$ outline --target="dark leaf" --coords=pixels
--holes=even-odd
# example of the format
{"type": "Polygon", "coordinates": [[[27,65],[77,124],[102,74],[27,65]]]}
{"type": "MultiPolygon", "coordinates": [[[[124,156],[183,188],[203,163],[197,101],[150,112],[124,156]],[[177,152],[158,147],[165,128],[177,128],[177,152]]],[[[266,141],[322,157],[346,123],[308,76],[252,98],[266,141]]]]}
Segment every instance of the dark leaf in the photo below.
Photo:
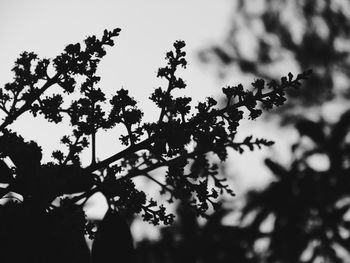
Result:
{"type": "Polygon", "coordinates": [[[300,121],[296,123],[296,127],[299,132],[301,136],[306,136],[313,140],[315,143],[320,144],[322,145],[325,141],[325,135],[323,131],[323,127],[322,127],[321,123],[316,122],[308,120],[300,120],[300,121]]]}
{"type": "Polygon", "coordinates": [[[96,263],[121,262],[126,263],[133,262],[134,252],[133,241],[130,230],[129,226],[121,215],[114,211],[108,210],[105,216],[101,222],[98,228],[95,239],[92,246],[92,263],[96,263]]]}
{"type": "Polygon", "coordinates": [[[332,142],[331,143],[335,145],[339,145],[342,142],[349,131],[350,125],[350,110],[349,110],[342,114],[342,115],[340,118],[340,119],[334,126],[331,132],[331,138],[332,142]]]}
{"type": "Polygon", "coordinates": [[[0,183],[7,183],[11,182],[13,178],[11,169],[8,167],[6,163],[2,160],[0,160],[0,183]]]}
{"type": "Polygon", "coordinates": [[[265,164],[274,174],[276,176],[279,178],[283,178],[287,176],[288,174],[288,172],[284,167],[268,158],[266,159],[265,160],[265,164]]]}

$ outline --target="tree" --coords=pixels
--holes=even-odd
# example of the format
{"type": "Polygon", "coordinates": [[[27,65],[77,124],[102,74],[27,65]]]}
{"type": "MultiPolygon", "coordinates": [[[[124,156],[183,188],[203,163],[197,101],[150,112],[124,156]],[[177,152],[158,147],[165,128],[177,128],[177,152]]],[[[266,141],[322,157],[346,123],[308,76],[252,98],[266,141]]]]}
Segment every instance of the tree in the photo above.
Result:
{"type": "Polygon", "coordinates": [[[275,161],[268,158],[265,163],[275,178],[263,189],[249,191],[244,198],[244,203],[235,209],[229,209],[224,207],[211,215],[204,225],[199,225],[193,213],[180,206],[179,223],[163,229],[163,234],[159,242],[150,242],[146,240],[139,244],[138,252],[144,260],[139,262],[184,262],[186,248],[190,250],[193,259],[189,262],[301,262],[309,263],[318,262],[346,262],[350,252],[350,217],[349,171],[350,155],[349,149],[350,113],[348,109],[335,123],[327,123],[322,120],[316,122],[306,119],[298,121],[296,125],[301,138],[291,146],[292,159],[289,165],[282,165],[275,161]],[[222,225],[222,219],[229,214],[233,214],[238,220],[230,225],[222,225]],[[324,163],[323,167],[319,166],[320,162],[324,163]],[[147,256],[152,259],[147,261],[147,256]]]}
{"type": "Polygon", "coordinates": [[[156,225],[160,223],[167,225],[173,223],[174,215],[166,212],[165,206],[147,198],[146,193],[135,186],[134,179],[143,176],[161,187],[161,194],[167,195],[169,204],[176,199],[185,200],[197,216],[207,216],[210,209],[219,209],[219,195],[234,195],[223,176],[217,173],[218,166],[207,157],[209,153],[216,155],[222,162],[226,159],[228,147],[240,152],[246,149],[272,145],[271,141],[249,137],[240,142],[236,140],[237,127],[244,116],[243,107],[251,120],[259,117],[263,110],[284,104],[286,88],[299,88],[300,82],[311,74],[309,70],[294,77],[291,72],[279,82],[273,81],[266,83],[260,79],[252,83],[254,91],[244,90],[242,85],[224,87],[223,92],[227,99],[225,105],[219,108],[215,99],[210,98],[193,108],[190,97],[176,97],[172,91],[186,88],[185,81],[175,75],[176,70],[187,65],[184,41],[175,41],[174,50],[166,53],[167,65],[159,69],[157,76],[166,80],[169,85],[164,89],[159,87],[149,96],[159,109],[159,117],[152,123],[142,123],[143,111],[137,107],[137,101],[124,89],[119,89],[108,101],[104,92],[97,86],[100,79],[96,74],[98,63],[106,55],[105,46],[114,46],[114,38],[119,35],[120,29],[105,30],[101,38],[94,36],[86,38],[83,46],[79,43],[68,45],[61,54],[53,59],[40,59],[35,53],[23,52],[16,61],[13,70],[15,79],[0,89],[0,108],[2,115],[0,145],[0,168],[1,182],[9,185],[3,193],[19,195],[24,201],[10,203],[0,208],[1,231],[6,238],[0,240],[1,256],[15,262],[88,262],[106,262],[123,256],[125,262],[132,262],[132,240],[128,226],[122,216],[126,214],[141,214],[144,220],[156,225]],[[62,138],[61,142],[67,150],[53,150],[52,161],[45,164],[42,160],[41,147],[35,142],[26,140],[19,134],[11,130],[11,126],[23,113],[30,113],[35,117],[40,114],[48,121],[58,125],[68,120],[72,130],[62,138]],[[99,131],[111,129],[117,125],[123,125],[127,132],[119,137],[125,148],[106,159],[96,162],[96,135],[99,131]],[[108,202],[109,208],[96,233],[86,219],[83,208],[88,199],[97,192],[102,193],[108,202]],[[92,163],[83,167],[81,161],[81,151],[91,148],[92,163]],[[84,241],[84,234],[96,237],[93,243],[91,257],[84,241]],[[159,179],[152,171],[160,171],[163,176],[159,179]],[[59,206],[52,203],[57,198],[61,199],[59,206]]]}
{"type": "Polygon", "coordinates": [[[240,72],[246,75],[261,78],[273,79],[292,67],[297,69],[312,68],[314,73],[302,91],[296,93],[293,89],[288,91],[289,104],[278,111],[278,116],[283,116],[282,121],[286,121],[301,114],[305,115],[305,109],[309,109],[307,114],[311,115],[322,107],[328,102],[349,100],[349,57],[350,51],[347,43],[350,36],[350,28],[349,1],[313,0],[282,1],[276,0],[264,0],[260,1],[237,1],[233,12],[231,26],[223,42],[200,51],[200,56],[203,61],[211,61],[214,57],[219,63],[220,70],[227,76],[232,70],[232,66],[237,66],[240,72]]]}
{"type": "Polygon", "coordinates": [[[350,224],[348,215],[350,210],[349,195],[349,144],[348,140],[350,113],[348,109],[337,122],[330,124],[320,121],[316,122],[305,119],[298,122],[297,127],[302,139],[292,146],[293,158],[289,167],[285,167],[274,161],[266,158],[266,164],[274,174],[275,179],[267,188],[260,191],[252,191],[248,194],[247,201],[242,211],[242,225],[251,233],[250,246],[253,250],[257,243],[263,239],[267,247],[261,252],[256,253],[262,262],[316,262],[320,260],[330,262],[344,262],[350,250],[349,241],[350,224]],[[322,169],[312,162],[312,158],[318,158],[326,163],[322,169]],[[269,226],[264,228],[264,224],[269,226]]]}

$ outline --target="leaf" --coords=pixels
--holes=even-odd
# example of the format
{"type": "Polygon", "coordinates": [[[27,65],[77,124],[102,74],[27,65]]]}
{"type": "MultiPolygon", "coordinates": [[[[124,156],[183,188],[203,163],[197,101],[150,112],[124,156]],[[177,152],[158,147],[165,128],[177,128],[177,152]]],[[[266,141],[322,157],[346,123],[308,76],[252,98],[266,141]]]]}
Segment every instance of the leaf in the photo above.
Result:
{"type": "Polygon", "coordinates": [[[284,167],[268,158],[266,159],[265,160],[265,164],[274,174],[276,176],[279,178],[285,178],[288,174],[288,172],[284,167]]]}
{"type": "Polygon", "coordinates": [[[108,210],[105,216],[101,222],[98,228],[95,239],[92,245],[92,263],[122,262],[125,263],[133,262],[134,252],[133,241],[129,227],[125,220],[121,215],[114,211],[108,210]]]}
{"type": "Polygon", "coordinates": [[[339,120],[334,126],[331,132],[331,143],[335,145],[339,145],[342,142],[349,131],[350,125],[349,126],[350,120],[350,110],[349,110],[342,114],[342,115],[339,120]]]}
{"type": "Polygon", "coordinates": [[[8,183],[12,181],[12,179],[13,179],[11,170],[3,160],[0,160],[0,183],[8,183]]]}
{"type": "Polygon", "coordinates": [[[326,140],[325,135],[323,131],[323,128],[321,123],[315,122],[308,120],[301,120],[297,122],[296,127],[301,136],[306,136],[313,140],[315,143],[320,144],[324,144],[326,140]]]}

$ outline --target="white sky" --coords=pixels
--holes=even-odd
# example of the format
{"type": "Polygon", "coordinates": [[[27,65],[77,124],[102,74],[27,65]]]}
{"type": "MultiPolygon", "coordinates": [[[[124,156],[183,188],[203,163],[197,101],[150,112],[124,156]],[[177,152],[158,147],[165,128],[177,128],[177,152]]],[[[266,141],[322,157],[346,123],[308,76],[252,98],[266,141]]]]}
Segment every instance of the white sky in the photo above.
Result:
{"type": "MultiPolygon", "coordinates": [[[[12,76],[10,71],[15,60],[22,51],[33,51],[41,57],[52,58],[59,54],[67,44],[80,42],[87,36],[94,34],[100,36],[104,29],[112,29],[118,27],[122,29],[120,36],[116,40],[116,46],[107,49],[107,55],[100,64],[101,88],[111,91],[123,87],[130,90],[131,94],[140,102],[140,108],[145,109],[147,119],[151,120],[155,116],[154,107],[146,100],[155,87],[164,83],[156,78],[157,69],[165,63],[164,57],[166,52],[172,48],[172,43],[176,40],[181,39],[186,41],[189,66],[185,71],[181,72],[188,85],[186,94],[192,97],[194,103],[210,95],[218,95],[223,84],[215,76],[214,72],[207,67],[200,64],[196,55],[199,50],[223,39],[229,27],[232,1],[226,0],[131,0],[126,1],[116,0],[62,0],[58,1],[48,0],[0,0],[0,85],[10,81],[12,76]]],[[[46,157],[58,146],[58,140],[65,130],[57,129],[56,125],[44,125],[40,119],[34,120],[22,119],[19,125],[15,126],[26,138],[35,140],[42,146],[46,157]]],[[[235,189],[253,183],[257,185],[265,180],[267,173],[261,170],[261,157],[268,152],[264,151],[259,153],[247,153],[245,158],[237,158],[229,165],[233,170],[242,173],[241,182],[235,189]],[[258,173],[260,176],[251,176],[258,173]]],[[[275,138],[275,131],[252,122],[244,124],[243,130],[249,134],[255,134],[260,137],[275,138]]],[[[98,138],[99,147],[98,152],[100,158],[104,158],[115,152],[110,140],[116,140],[117,137],[98,138]]]]}

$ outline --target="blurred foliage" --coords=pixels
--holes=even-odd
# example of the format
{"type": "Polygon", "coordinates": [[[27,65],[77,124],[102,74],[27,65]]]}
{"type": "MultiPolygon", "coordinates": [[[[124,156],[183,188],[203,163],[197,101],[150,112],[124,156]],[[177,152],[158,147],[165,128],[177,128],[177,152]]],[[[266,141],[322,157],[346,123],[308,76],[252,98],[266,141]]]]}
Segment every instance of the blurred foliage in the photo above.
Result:
{"type": "Polygon", "coordinates": [[[306,262],[346,262],[350,254],[350,149],[350,110],[347,110],[337,122],[331,124],[321,121],[300,120],[296,125],[301,138],[291,146],[292,158],[290,165],[282,165],[270,159],[266,159],[265,163],[274,176],[273,180],[265,189],[249,191],[240,209],[222,209],[213,214],[203,225],[199,225],[194,215],[182,205],[179,206],[179,221],[177,225],[163,229],[161,240],[157,242],[143,241],[138,246],[139,262],[306,262]],[[229,225],[223,225],[222,221],[230,212],[238,219],[229,225]]]}
{"type": "Polygon", "coordinates": [[[348,190],[350,185],[349,171],[350,157],[349,147],[350,111],[346,111],[337,122],[333,124],[327,124],[321,121],[316,122],[305,120],[298,122],[297,127],[302,139],[291,148],[294,158],[289,167],[285,167],[269,159],[265,163],[275,176],[275,180],[264,191],[252,191],[248,194],[247,201],[242,211],[242,223],[246,222],[245,227],[250,229],[253,233],[250,243],[252,247],[261,239],[265,240],[267,249],[260,254],[262,262],[320,262],[344,262],[348,256],[350,251],[349,235],[350,231],[350,194],[348,190]],[[268,224],[270,229],[265,231],[262,224],[268,224]]]}
{"type": "Polygon", "coordinates": [[[290,73],[279,81],[266,82],[258,79],[252,83],[253,90],[245,90],[242,85],[223,87],[225,105],[219,107],[212,96],[192,107],[190,97],[174,95],[174,91],[186,87],[185,81],[176,75],[179,68],[186,68],[185,42],[177,41],[173,44],[174,50],[166,53],[167,66],[159,68],[157,76],[165,80],[167,87],[156,88],[149,98],[156,104],[160,114],[154,122],[146,123],[142,121],[143,111],[137,107],[137,101],[124,89],[118,89],[109,100],[98,84],[101,78],[96,73],[99,62],[106,54],[105,48],[114,45],[114,38],[119,35],[120,29],[105,30],[101,38],[95,36],[87,37],[82,45],[78,43],[68,45],[61,54],[52,59],[40,59],[35,53],[23,52],[15,62],[13,81],[4,85],[0,90],[0,173],[1,191],[4,195],[0,201],[0,257],[6,262],[110,262],[122,257],[124,262],[133,262],[133,240],[125,218],[139,213],[144,220],[156,225],[161,223],[167,225],[173,222],[175,215],[167,212],[165,204],[159,204],[136,186],[134,179],[143,176],[158,185],[168,204],[181,199],[191,208],[195,216],[208,217],[210,210],[219,210],[221,196],[235,196],[224,175],[218,173],[218,166],[207,155],[215,156],[221,161],[226,161],[228,148],[240,152],[272,145],[272,141],[249,136],[241,141],[236,138],[237,128],[246,114],[251,119],[257,119],[263,111],[284,105],[286,88],[300,88],[302,81],[310,75],[310,70],[294,76],[290,73]],[[10,128],[24,113],[34,118],[39,115],[62,128],[66,122],[71,125],[61,140],[64,150],[53,150],[51,161],[45,163],[42,159],[41,147],[35,142],[27,140],[10,128]],[[103,161],[97,161],[96,151],[97,135],[101,130],[111,130],[118,125],[124,127],[125,134],[120,135],[119,139],[124,148],[103,161]],[[87,220],[84,210],[86,202],[96,193],[103,194],[108,204],[108,211],[97,227],[87,220]],[[80,156],[84,150],[90,150],[92,159],[90,164],[84,166],[80,156]],[[85,235],[93,239],[91,254],[84,239],[85,235]]]}
{"type": "Polygon", "coordinates": [[[198,262],[205,263],[209,263],[216,262],[220,263],[229,262],[244,262],[249,263],[258,262],[254,255],[247,253],[248,249],[248,231],[238,226],[228,226],[222,225],[223,218],[230,212],[229,210],[221,209],[212,214],[206,219],[204,224],[199,224],[196,215],[183,203],[179,203],[177,212],[178,220],[171,226],[165,227],[161,229],[161,236],[159,240],[151,240],[145,239],[137,243],[136,252],[136,262],[143,263],[158,263],[162,262],[167,263],[181,263],[179,262],[194,263],[198,262]]]}
{"type": "Polygon", "coordinates": [[[293,115],[305,114],[304,109],[318,109],[323,103],[334,100],[350,98],[350,90],[348,86],[350,78],[350,66],[349,59],[350,47],[349,43],[350,35],[350,2],[346,0],[333,1],[329,0],[298,0],[294,1],[282,0],[259,0],[247,1],[239,0],[235,2],[230,29],[222,43],[206,48],[200,52],[200,58],[205,62],[218,62],[219,71],[224,75],[229,76],[232,71],[232,66],[236,66],[240,72],[260,78],[273,79],[294,67],[296,70],[312,68],[314,73],[304,88],[299,93],[292,90],[288,91],[289,100],[287,105],[277,111],[280,116],[284,116],[284,121],[293,120],[293,115]]]}

